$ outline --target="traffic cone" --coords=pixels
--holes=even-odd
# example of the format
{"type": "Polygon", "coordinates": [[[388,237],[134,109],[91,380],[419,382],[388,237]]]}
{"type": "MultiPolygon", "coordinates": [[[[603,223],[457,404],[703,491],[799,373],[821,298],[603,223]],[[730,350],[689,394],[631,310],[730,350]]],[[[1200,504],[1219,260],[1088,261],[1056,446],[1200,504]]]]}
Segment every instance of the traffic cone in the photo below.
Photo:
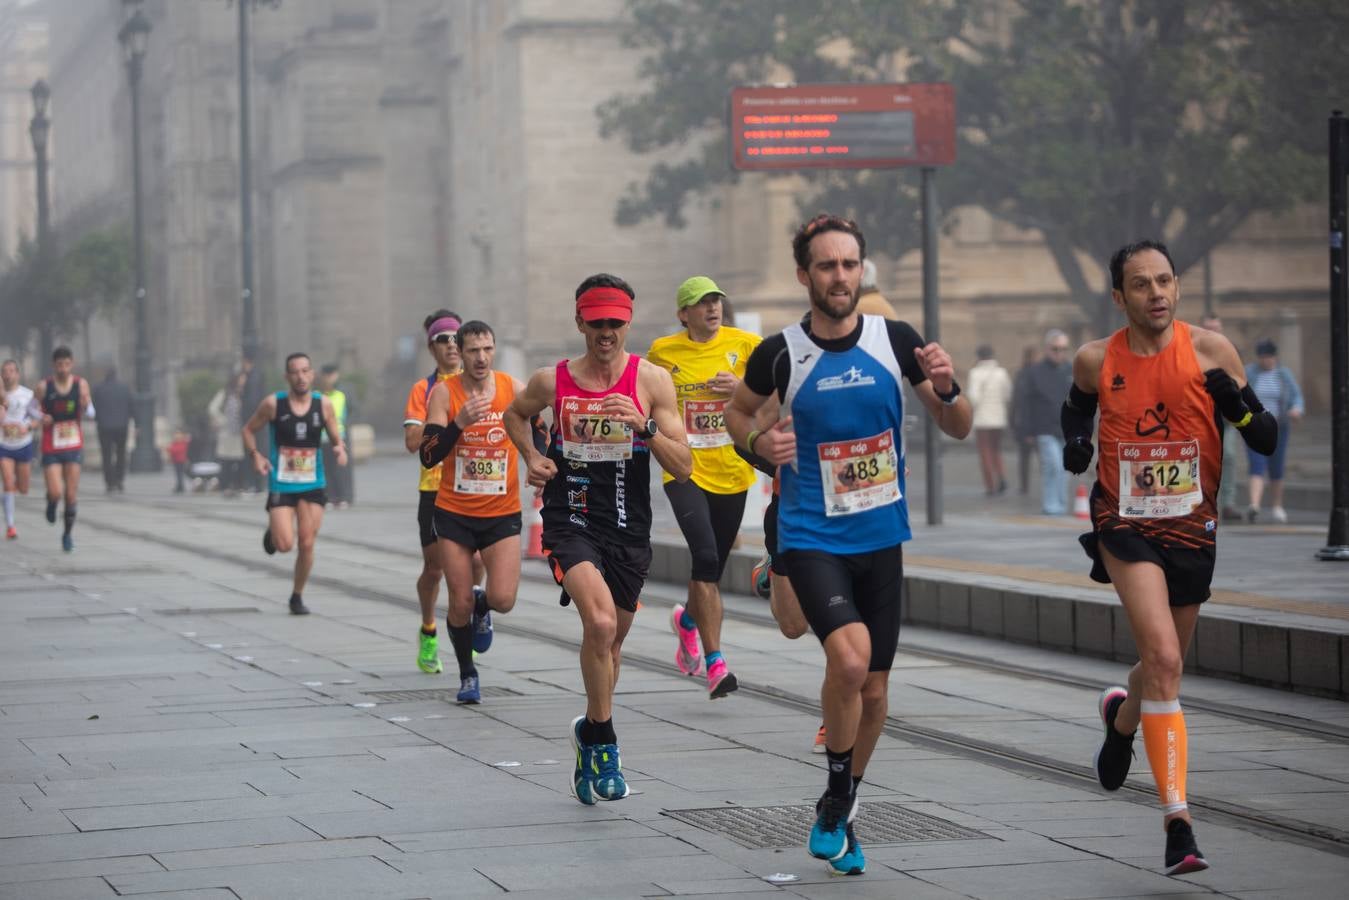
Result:
{"type": "Polygon", "coordinates": [[[1073,512],[1075,518],[1086,520],[1090,519],[1090,512],[1087,486],[1079,484],[1076,490],[1073,512]]]}
{"type": "Polygon", "coordinates": [[[541,558],[545,555],[542,546],[542,523],[541,512],[542,504],[541,497],[536,495],[533,502],[533,514],[530,526],[526,551],[527,556],[531,558],[541,558]]]}

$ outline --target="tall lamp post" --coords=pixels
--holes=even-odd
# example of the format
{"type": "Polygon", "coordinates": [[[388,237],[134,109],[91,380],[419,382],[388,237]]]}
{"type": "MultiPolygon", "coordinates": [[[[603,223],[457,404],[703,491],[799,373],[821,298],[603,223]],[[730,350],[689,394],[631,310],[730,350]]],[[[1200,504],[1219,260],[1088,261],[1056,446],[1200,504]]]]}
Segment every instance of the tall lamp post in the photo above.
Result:
{"type": "MultiPolygon", "coordinates": [[[[36,170],[37,228],[37,251],[39,268],[48,265],[50,244],[50,217],[48,187],[48,169],[47,152],[50,129],[50,119],[46,116],[51,92],[45,80],[39,79],[31,88],[34,114],[30,122],[30,135],[35,155],[36,170]]],[[[50,325],[44,323],[41,329],[40,365],[47,365],[52,350],[50,325]]]]}
{"type": "Polygon", "coordinates": [[[128,464],[132,472],[153,472],[161,470],[162,462],[156,447],[154,431],[155,400],[151,383],[151,356],[147,332],[141,164],[140,99],[139,89],[147,43],[151,25],[143,11],[138,6],[117,34],[126,60],[131,95],[135,278],[134,312],[136,329],[134,418],[136,423],[136,442],[128,464]]]}

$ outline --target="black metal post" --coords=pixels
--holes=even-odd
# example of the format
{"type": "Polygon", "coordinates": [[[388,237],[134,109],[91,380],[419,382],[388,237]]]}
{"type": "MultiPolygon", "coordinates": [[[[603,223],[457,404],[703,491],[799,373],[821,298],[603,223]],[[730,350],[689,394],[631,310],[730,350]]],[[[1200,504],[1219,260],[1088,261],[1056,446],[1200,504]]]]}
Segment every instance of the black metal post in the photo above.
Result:
{"type": "MultiPolygon", "coordinates": [[[[35,158],[37,217],[37,259],[39,270],[44,272],[50,264],[50,211],[48,181],[48,140],[50,132],[50,121],[45,112],[45,108],[50,95],[46,82],[40,79],[33,85],[34,115],[30,122],[30,132],[35,158]]],[[[39,340],[40,366],[47,366],[53,350],[52,329],[50,322],[44,322],[39,330],[39,340]]]]}
{"type": "MultiPolygon", "coordinates": [[[[133,49],[128,55],[127,60],[131,99],[132,131],[133,217],[135,277],[134,312],[135,330],[135,395],[133,399],[133,414],[136,425],[135,446],[129,460],[129,468],[134,474],[161,471],[162,463],[156,444],[154,429],[155,407],[151,368],[151,353],[147,329],[143,199],[141,164],[140,85],[143,66],[143,54],[133,49]]],[[[143,16],[139,9],[134,15],[143,16]]],[[[148,21],[144,25],[148,32],[148,21]]]]}
{"type": "MultiPolygon", "coordinates": [[[[939,311],[938,225],[938,204],[935,181],[937,169],[924,166],[921,170],[922,225],[923,336],[926,341],[935,342],[940,340],[939,311]]],[[[929,416],[925,416],[924,450],[927,523],[938,526],[943,521],[941,443],[937,423],[929,416]]]]}
{"type": "Polygon", "coordinates": [[[237,0],[238,11],[240,138],[240,213],[241,223],[242,301],[242,348],[244,357],[256,360],[259,343],[255,316],[253,258],[253,235],[251,181],[251,111],[250,102],[251,56],[249,21],[250,0],[237,0]]]}
{"type": "Polygon", "coordinates": [[[1316,553],[1321,560],[1349,561],[1349,421],[1349,265],[1349,254],[1346,247],[1346,227],[1349,214],[1349,123],[1340,110],[1335,110],[1329,120],[1330,200],[1330,282],[1332,449],[1332,505],[1326,546],[1316,553]]]}

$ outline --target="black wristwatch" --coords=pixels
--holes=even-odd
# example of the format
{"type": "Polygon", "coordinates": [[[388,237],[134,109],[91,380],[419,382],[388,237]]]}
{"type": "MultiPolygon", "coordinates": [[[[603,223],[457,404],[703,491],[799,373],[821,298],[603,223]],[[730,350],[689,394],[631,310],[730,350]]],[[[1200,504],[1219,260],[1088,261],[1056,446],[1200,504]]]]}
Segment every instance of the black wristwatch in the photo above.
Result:
{"type": "Polygon", "coordinates": [[[942,403],[948,406],[953,405],[961,392],[959,384],[953,379],[950,393],[943,393],[934,389],[935,394],[942,403]]]}
{"type": "Polygon", "coordinates": [[[658,433],[658,423],[652,418],[647,418],[644,429],[636,432],[636,436],[644,440],[649,440],[658,433]]]}

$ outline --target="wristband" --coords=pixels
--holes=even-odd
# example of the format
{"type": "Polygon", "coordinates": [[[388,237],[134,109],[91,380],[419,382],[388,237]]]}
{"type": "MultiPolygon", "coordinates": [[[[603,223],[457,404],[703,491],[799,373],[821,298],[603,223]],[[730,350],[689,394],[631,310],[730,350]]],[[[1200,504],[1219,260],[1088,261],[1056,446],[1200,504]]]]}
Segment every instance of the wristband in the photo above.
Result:
{"type": "Polygon", "coordinates": [[[1241,420],[1233,423],[1234,427],[1240,429],[1246,427],[1252,420],[1254,416],[1252,411],[1248,410],[1241,420]]]}
{"type": "Polygon", "coordinates": [[[760,430],[756,429],[751,431],[747,437],[746,445],[746,450],[752,454],[755,440],[763,433],[760,430]]]}

